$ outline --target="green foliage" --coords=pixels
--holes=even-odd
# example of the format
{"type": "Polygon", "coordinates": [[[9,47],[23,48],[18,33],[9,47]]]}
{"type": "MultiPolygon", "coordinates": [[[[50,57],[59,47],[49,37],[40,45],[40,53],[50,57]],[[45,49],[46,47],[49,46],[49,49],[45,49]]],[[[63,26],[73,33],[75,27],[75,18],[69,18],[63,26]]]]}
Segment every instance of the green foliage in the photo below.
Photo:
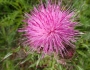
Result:
{"type": "Polygon", "coordinates": [[[54,57],[52,56],[47,56],[43,59],[41,56],[41,54],[35,53],[37,52],[31,53],[28,47],[22,47],[20,44],[20,40],[19,40],[21,37],[20,32],[19,34],[17,30],[24,24],[22,21],[24,17],[24,13],[29,12],[33,9],[33,6],[37,5],[39,2],[39,0],[0,0],[0,70],[90,70],[90,38],[90,29],[89,31],[90,25],[90,1],[88,0],[71,0],[71,2],[64,0],[63,1],[63,5],[67,4],[67,8],[71,3],[71,9],[75,9],[76,13],[78,13],[78,17],[76,21],[79,21],[81,25],[76,28],[80,30],[80,31],[84,33],[77,42],[76,45],[76,52],[73,58],[68,60],[66,59],[65,61],[68,63],[65,65],[63,65],[56,61],[54,57]]]}

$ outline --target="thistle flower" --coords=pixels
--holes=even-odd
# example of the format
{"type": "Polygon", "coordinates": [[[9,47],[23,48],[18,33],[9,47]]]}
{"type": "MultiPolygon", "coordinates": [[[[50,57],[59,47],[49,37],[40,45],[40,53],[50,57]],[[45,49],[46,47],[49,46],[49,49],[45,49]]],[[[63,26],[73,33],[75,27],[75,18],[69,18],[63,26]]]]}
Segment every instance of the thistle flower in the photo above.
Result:
{"type": "Polygon", "coordinates": [[[29,46],[30,46],[31,49],[35,51],[40,52],[44,54],[51,54],[55,52],[55,53],[59,54],[63,57],[68,52],[67,47],[68,45],[71,48],[75,48],[75,45],[73,43],[77,41],[75,40],[79,33],[79,31],[75,30],[75,28],[77,24],[77,22],[72,21],[73,18],[71,17],[73,17],[75,13],[73,12],[68,11],[70,10],[62,10],[62,8],[59,2],[58,4],[55,3],[51,3],[50,1],[46,1],[48,2],[44,4],[42,2],[38,7],[34,7],[33,11],[30,12],[32,13],[26,14],[25,13],[26,19],[23,21],[27,23],[27,25],[26,25],[20,30],[18,31],[24,32],[24,36],[27,38],[25,42],[23,43],[25,44],[29,46]]]}

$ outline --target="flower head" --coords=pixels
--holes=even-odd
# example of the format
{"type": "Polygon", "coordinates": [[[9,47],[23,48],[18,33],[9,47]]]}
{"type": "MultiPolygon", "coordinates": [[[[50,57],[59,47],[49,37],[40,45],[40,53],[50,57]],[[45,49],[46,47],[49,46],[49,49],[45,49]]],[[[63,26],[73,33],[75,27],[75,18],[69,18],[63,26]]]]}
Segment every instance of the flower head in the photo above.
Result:
{"type": "Polygon", "coordinates": [[[37,52],[41,52],[45,54],[49,54],[54,53],[54,52],[58,54],[59,54],[60,52],[61,56],[66,55],[64,54],[68,52],[67,47],[68,46],[72,48],[76,47],[75,46],[73,43],[76,41],[75,38],[79,33],[80,32],[74,29],[77,24],[77,22],[72,21],[73,18],[72,17],[74,16],[74,12],[70,12],[69,10],[62,10],[61,5],[60,7],[60,3],[58,4],[54,3],[56,4],[50,2],[49,0],[47,4],[43,4],[41,3],[38,7],[34,7],[33,12],[32,10],[30,14],[25,14],[26,18],[27,17],[24,21],[25,22],[28,24],[24,26],[21,31],[25,33],[25,37],[28,39],[25,41],[25,44],[29,45],[31,49],[37,51],[37,52]]]}

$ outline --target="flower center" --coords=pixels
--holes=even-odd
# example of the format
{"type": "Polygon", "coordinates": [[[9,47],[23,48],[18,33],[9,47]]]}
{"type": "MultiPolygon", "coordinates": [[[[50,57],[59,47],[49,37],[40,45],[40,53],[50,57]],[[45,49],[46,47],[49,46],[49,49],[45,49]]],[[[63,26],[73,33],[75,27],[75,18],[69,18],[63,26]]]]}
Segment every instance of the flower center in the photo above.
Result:
{"type": "Polygon", "coordinates": [[[54,29],[50,29],[49,33],[47,34],[50,35],[51,35],[55,33],[55,30],[54,29]]]}

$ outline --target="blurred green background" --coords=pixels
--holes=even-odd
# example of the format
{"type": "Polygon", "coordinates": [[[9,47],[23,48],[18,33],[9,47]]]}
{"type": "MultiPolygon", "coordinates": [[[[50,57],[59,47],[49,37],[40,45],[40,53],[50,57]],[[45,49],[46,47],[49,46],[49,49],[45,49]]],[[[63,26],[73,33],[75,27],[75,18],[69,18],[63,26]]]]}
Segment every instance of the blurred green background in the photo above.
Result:
{"type": "Polygon", "coordinates": [[[23,47],[21,44],[21,37],[22,39],[21,33],[18,33],[17,31],[21,26],[22,28],[22,24],[25,24],[21,21],[24,19],[24,13],[29,12],[34,8],[32,7],[40,3],[39,0],[0,0],[0,70],[90,70],[90,0],[62,0],[62,4],[65,5],[67,5],[67,7],[71,5],[71,9],[75,9],[76,14],[77,12],[77,17],[76,21],[79,21],[81,25],[76,28],[77,29],[84,33],[79,39],[76,44],[76,52],[73,58],[71,59],[66,60],[67,64],[65,65],[63,65],[59,63],[57,63],[53,56],[48,56],[43,59],[39,59],[41,58],[41,55],[34,52],[35,53],[30,53],[29,47],[23,47]]]}

